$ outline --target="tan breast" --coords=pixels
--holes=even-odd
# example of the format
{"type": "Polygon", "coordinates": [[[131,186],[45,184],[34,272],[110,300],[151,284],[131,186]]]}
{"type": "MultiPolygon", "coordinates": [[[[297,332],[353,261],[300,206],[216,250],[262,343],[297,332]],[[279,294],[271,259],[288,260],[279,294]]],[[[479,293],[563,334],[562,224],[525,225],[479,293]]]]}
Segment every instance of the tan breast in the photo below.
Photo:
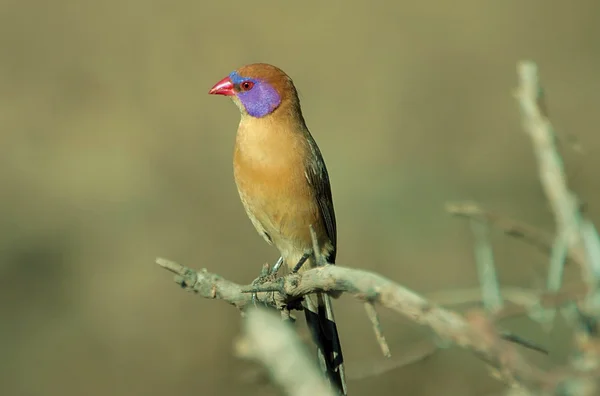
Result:
{"type": "Polygon", "coordinates": [[[292,249],[302,250],[310,247],[309,224],[314,223],[318,215],[318,207],[305,175],[305,157],[308,147],[301,131],[294,131],[290,125],[277,123],[277,127],[269,120],[248,117],[240,122],[234,152],[234,174],[240,197],[248,215],[258,232],[275,245],[283,255],[285,251],[292,249]]]}

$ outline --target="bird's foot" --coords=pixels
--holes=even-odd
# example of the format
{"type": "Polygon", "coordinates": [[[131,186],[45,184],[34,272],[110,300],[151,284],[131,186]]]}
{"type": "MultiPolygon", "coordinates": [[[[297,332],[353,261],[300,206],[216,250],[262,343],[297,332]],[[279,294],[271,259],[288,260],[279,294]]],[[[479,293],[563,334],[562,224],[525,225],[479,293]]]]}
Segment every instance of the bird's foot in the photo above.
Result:
{"type": "MultiPolygon", "coordinates": [[[[281,256],[271,269],[268,263],[262,266],[259,276],[250,284],[253,286],[258,286],[267,282],[273,281],[275,278],[277,273],[283,262],[283,258],[281,256]]],[[[252,304],[257,308],[258,304],[257,292],[252,292],[252,304]]],[[[263,305],[268,306],[264,302],[263,305]]]]}
{"type": "MultiPolygon", "coordinates": [[[[267,262],[266,264],[262,266],[261,271],[258,277],[252,281],[251,285],[253,286],[257,286],[266,282],[269,274],[269,266],[267,262]]],[[[252,292],[251,299],[252,297],[252,304],[256,307],[258,307],[258,303],[257,292],[252,292]]]]}

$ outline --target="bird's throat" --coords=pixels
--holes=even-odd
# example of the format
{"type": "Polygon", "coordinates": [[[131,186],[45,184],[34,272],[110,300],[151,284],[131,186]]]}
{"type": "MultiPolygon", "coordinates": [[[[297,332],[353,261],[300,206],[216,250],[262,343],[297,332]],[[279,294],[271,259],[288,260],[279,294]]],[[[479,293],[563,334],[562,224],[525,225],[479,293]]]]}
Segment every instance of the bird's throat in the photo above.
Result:
{"type": "Polygon", "coordinates": [[[256,118],[249,116],[243,116],[240,122],[236,138],[235,155],[239,157],[238,159],[254,167],[276,167],[283,164],[288,164],[296,159],[300,160],[301,145],[303,141],[300,134],[295,131],[293,126],[288,123],[277,122],[270,117],[256,118]]]}

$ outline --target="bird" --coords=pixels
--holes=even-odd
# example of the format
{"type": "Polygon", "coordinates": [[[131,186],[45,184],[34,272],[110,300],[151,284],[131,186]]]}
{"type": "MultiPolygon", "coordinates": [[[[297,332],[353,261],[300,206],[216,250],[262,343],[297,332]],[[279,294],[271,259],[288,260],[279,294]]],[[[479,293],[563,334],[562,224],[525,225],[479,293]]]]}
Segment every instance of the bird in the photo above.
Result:
{"type": "MultiPolygon", "coordinates": [[[[233,157],[234,178],[243,207],[256,230],[268,244],[274,246],[281,255],[273,270],[284,264],[291,271],[301,272],[319,265],[318,258],[324,258],[327,264],[335,264],[337,249],[337,229],[329,175],[321,152],[304,119],[297,90],[291,78],[281,68],[265,63],[255,63],[240,67],[218,82],[209,90],[209,94],[229,96],[239,109],[241,116],[236,135],[233,157]],[[319,252],[314,252],[311,230],[316,236],[319,252]]],[[[347,395],[347,390],[341,346],[333,312],[330,294],[316,293],[304,297],[302,303],[307,323],[316,346],[319,362],[333,388],[341,395],[347,395]]]]}

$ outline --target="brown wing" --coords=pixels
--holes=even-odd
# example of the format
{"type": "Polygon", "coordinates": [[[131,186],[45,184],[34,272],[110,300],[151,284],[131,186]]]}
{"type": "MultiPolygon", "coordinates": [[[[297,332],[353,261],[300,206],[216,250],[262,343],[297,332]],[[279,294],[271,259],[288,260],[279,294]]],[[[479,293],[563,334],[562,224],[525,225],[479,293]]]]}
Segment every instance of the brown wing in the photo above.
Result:
{"type": "Polygon", "coordinates": [[[310,150],[310,157],[307,161],[306,168],[306,175],[308,182],[312,185],[316,195],[317,202],[321,217],[323,220],[327,235],[331,242],[333,249],[326,258],[329,263],[334,264],[336,259],[337,239],[336,221],[329,178],[325,163],[318,147],[312,135],[307,131],[307,140],[310,150]]]}

